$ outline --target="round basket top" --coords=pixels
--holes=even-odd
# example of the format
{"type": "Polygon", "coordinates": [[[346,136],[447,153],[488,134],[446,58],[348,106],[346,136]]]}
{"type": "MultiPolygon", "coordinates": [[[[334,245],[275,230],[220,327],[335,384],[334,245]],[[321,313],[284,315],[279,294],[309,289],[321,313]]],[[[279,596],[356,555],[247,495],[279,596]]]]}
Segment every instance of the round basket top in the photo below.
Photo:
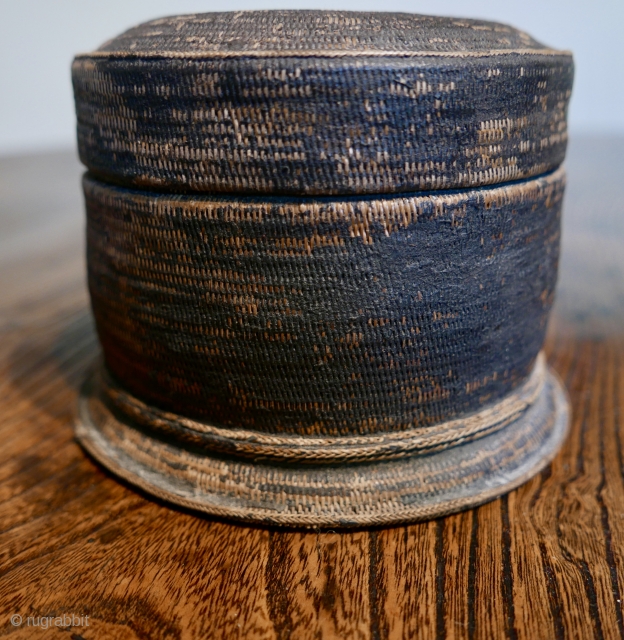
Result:
{"type": "Polygon", "coordinates": [[[288,10],[284,11],[260,11],[218,12],[167,17],[147,22],[130,29],[102,45],[96,52],[101,55],[159,55],[192,56],[210,54],[233,56],[261,55],[358,56],[364,55],[455,54],[486,54],[512,52],[547,52],[552,51],[524,32],[503,24],[479,20],[429,16],[405,13],[288,10]]]}
{"type": "Polygon", "coordinates": [[[170,191],[307,195],[358,195],[468,188],[528,178],[554,170],[564,160],[567,138],[567,108],[574,74],[571,54],[549,49],[518,29],[492,22],[397,13],[314,11],[262,11],[201,14],[163,18],[130,29],[92,53],[77,56],[73,66],[80,158],[96,176],[119,184],[170,191]]]}

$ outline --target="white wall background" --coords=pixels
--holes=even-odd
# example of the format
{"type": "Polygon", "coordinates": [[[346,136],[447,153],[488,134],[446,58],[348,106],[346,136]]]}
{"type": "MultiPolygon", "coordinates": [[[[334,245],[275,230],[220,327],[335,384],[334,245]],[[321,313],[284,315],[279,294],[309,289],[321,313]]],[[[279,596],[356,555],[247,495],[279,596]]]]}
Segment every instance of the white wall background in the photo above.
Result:
{"type": "Polygon", "coordinates": [[[408,0],[61,0],[60,0],[0,0],[0,155],[15,154],[73,146],[74,121],[70,74],[70,63],[74,53],[92,50],[106,40],[133,25],[159,16],[184,13],[254,9],[327,9],[400,11],[481,18],[511,23],[553,47],[571,49],[575,52],[576,77],[570,116],[571,133],[624,133],[624,0],[408,0]]]}

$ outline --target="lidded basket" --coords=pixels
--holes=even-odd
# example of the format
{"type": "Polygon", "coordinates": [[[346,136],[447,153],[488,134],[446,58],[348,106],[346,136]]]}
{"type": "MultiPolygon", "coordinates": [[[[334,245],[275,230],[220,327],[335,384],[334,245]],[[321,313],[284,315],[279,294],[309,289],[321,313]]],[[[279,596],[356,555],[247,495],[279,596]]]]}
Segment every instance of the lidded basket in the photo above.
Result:
{"type": "Polygon", "coordinates": [[[85,387],[76,434],[88,450],[113,471],[158,496],[213,514],[285,525],[322,526],[380,524],[432,517],[483,502],[518,485],[550,461],[566,432],[567,397],[540,353],[556,280],[568,102],[574,73],[571,54],[548,49],[514,28],[494,23],[403,14],[314,11],[274,11],[206,14],[167,18],[140,25],[73,62],[80,157],[89,170],[83,181],[87,206],[89,289],[104,361],[85,387]]]}

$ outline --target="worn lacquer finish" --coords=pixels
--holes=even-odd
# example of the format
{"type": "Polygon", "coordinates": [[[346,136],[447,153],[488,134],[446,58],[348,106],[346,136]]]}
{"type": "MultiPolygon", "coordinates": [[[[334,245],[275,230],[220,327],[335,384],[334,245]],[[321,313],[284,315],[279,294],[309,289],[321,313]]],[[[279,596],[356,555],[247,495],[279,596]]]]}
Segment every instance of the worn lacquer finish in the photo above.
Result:
{"type": "Polygon", "coordinates": [[[161,19],[132,29],[90,54],[78,55],[73,66],[80,156],[89,169],[110,181],[166,190],[282,194],[370,194],[480,186],[531,177],[555,169],[563,159],[567,142],[566,112],[572,86],[573,65],[570,53],[550,50],[520,31],[497,23],[405,14],[320,11],[279,11],[198,14],[161,19]]]}
{"type": "Polygon", "coordinates": [[[114,188],[88,176],[84,180],[88,216],[87,247],[90,292],[105,363],[84,390],[76,432],[86,450],[118,475],[156,495],[211,514],[289,526],[352,526],[391,523],[437,516],[480,503],[518,485],[544,466],[559,446],[568,426],[567,400],[538,355],[552,301],[559,254],[559,225],[565,173],[561,170],[535,180],[493,188],[402,197],[355,199],[247,198],[171,195],[114,188]]]}
{"type": "Polygon", "coordinates": [[[539,357],[557,277],[567,113],[573,74],[571,53],[552,50],[512,27],[495,23],[407,14],[322,11],[272,11],[201,14],[164,18],[138,26],[73,61],[80,158],[89,170],[83,181],[86,204],[88,283],[103,360],[84,389],[75,433],[88,451],[116,474],[161,497],[216,515],[290,526],[353,526],[398,522],[442,515],[496,497],[538,472],[551,458],[567,430],[568,412],[564,390],[539,357]]]}
{"type": "Polygon", "coordinates": [[[356,435],[402,430],[438,423],[502,398],[527,377],[542,344],[556,279],[564,174],[561,170],[549,176],[508,186],[449,194],[361,200],[287,200],[172,196],[121,189],[87,178],[84,183],[87,204],[89,285],[99,334],[108,368],[125,387],[143,400],[185,416],[206,418],[216,425],[303,435],[356,435]]]}

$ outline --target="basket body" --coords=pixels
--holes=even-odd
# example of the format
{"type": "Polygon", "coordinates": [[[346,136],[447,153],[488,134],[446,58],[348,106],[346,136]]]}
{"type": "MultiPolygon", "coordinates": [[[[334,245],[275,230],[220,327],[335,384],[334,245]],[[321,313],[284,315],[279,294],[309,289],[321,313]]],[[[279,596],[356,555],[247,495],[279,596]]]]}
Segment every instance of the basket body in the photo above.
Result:
{"type": "Polygon", "coordinates": [[[84,183],[87,202],[89,285],[98,330],[107,364],[115,377],[137,396],[162,408],[218,425],[302,435],[342,435],[385,432],[435,424],[502,398],[528,376],[542,343],[555,288],[564,174],[560,172],[524,183],[444,195],[358,200],[285,200],[175,196],[120,189],[87,178],[84,183]]]}
{"type": "Polygon", "coordinates": [[[569,53],[553,51],[505,25],[397,14],[350,14],[338,12],[255,12],[169,18],[135,28],[91,54],[79,55],[73,67],[81,157],[90,171],[83,180],[86,204],[88,283],[103,359],[83,391],[76,434],[87,449],[112,471],[162,498],[216,515],[290,526],[345,526],[392,523],[432,517],[484,502],[520,484],[552,459],[566,432],[568,417],[566,394],[540,354],[556,283],[565,174],[566,114],[573,69],[569,53]]]}

